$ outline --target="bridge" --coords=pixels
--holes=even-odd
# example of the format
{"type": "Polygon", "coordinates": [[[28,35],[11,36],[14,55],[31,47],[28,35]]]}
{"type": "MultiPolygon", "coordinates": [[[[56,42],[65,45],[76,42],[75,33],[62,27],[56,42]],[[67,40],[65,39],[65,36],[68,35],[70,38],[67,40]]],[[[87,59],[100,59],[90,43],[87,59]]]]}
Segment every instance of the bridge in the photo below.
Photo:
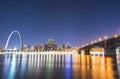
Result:
{"type": "Polygon", "coordinates": [[[106,35],[103,40],[102,40],[100,37],[98,41],[96,40],[91,42],[91,44],[87,44],[81,47],[80,48],[78,52],[80,53],[78,54],[91,54],[91,52],[95,51],[90,49],[94,49],[93,48],[97,50],[96,52],[102,52],[106,55],[114,55],[119,54],[120,49],[119,51],[120,48],[120,36],[116,35],[114,37],[108,38],[106,35]]]}

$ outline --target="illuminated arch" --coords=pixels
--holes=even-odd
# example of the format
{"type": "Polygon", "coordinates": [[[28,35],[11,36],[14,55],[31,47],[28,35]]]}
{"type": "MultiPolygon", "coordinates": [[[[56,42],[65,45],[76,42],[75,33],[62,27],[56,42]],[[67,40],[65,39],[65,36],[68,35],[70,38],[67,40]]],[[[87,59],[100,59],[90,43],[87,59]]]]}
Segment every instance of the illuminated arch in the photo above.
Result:
{"type": "Polygon", "coordinates": [[[104,53],[104,48],[100,47],[95,47],[90,49],[90,54],[94,54],[97,53],[95,54],[100,53],[98,54],[102,53],[100,54],[104,53]]]}
{"type": "Polygon", "coordinates": [[[85,50],[83,48],[81,51],[81,54],[85,54],[85,50]]]}
{"type": "Polygon", "coordinates": [[[13,34],[16,33],[18,34],[20,41],[21,51],[23,49],[23,45],[22,38],[19,32],[17,31],[12,31],[9,36],[6,42],[5,46],[5,50],[7,50],[10,39],[13,34]]]}

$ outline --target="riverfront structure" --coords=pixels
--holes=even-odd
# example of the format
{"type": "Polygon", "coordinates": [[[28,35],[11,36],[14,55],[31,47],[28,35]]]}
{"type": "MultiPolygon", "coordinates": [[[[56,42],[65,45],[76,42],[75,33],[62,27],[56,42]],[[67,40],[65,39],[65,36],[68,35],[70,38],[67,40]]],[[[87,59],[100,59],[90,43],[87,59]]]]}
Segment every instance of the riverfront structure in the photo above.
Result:
{"type": "Polygon", "coordinates": [[[5,48],[0,48],[0,54],[71,54],[78,53],[78,49],[74,48],[73,48],[68,44],[63,44],[62,48],[56,44],[55,44],[53,39],[48,39],[48,44],[40,45],[32,46],[28,45],[24,45],[23,47],[23,42],[21,34],[20,35],[19,31],[12,31],[8,37],[7,42],[6,40],[5,48]],[[8,49],[9,42],[11,38],[11,36],[15,33],[17,33],[19,37],[20,47],[19,49],[15,47],[11,48],[13,49],[8,49]]]}
{"type": "Polygon", "coordinates": [[[114,37],[108,38],[106,35],[103,40],[100,38],[99,37],[98,41],[96,40],[91,42],[91,44],[87,44],[82,46],[79,50],[79,53],[82,54],[92,54],[89,52],[92,52],[97,53],[98,51],[98,53],[101,52],[105,54],[106,55],[116,55],[120,54],[120,36],[116,35],[114,37]],[[93,49],[94,47],[94,51],[93,49]]]}
{"type": "Polygon", "coordinates": [[[12,31],[8,37],[7,42],[6,40],[5,48],[1,48],[0,50],[3,51],[22,51],[26,52],[33,51],[38,51],[36,52],[41,51],[60,51],[64,50],[64,51],[69,49],[72,47],[67,44],[63,44],[63,48],[61,48],[56,44],[55,44],[53,39],[48,39],[48,44],[40,45],[32,46],[32,47],[29,45],[24,45],[23,47],[23,42],[21,34],[20,35],[19,31],[12,31]],[[20,47],[19,49],[15,47],[13,47],[13,48],[8,50],[9,40],[10,42],[11,36],[15,33],[17,33],[19,37],[20,47]]]}
{"type": "Polygon", "coordinates": [[[118,55],[120,52],[120,36],[116,35],[114,37],[110,38],[109,39],[106,35],[104,38],[104,39],[99,38],[97,42],[97,40],[91,42],[91,44],[87,44],[82,46],[83,47],[78,48],[80,47],[75,48],[75,46],[73,49],[69,43],[61,45],[63,46],[61,47],[56,44],[55,44],[53,39],[48,39],[48,43],[47,44],[39,45],[34,46],[26,45],[23,46],[23,42],[21,34],[17,31],[12,31],[8,37],[7,42],[6,40],[5,48],[0,48],[1,54],[12,53],[14,54],[14,52],[17,54],[24,54],[22,53],[31,54],[31,53],[38,54],[53,54],[53,53],[57,54],[62,52],[62,54],[65,54],[69,52],[69,53],[74,54],[72,53],[87,54],[95,54],[110,55],[118,55]],[[9,42],[11,38],[11,36],[15,33],[17,33],[19,37],[20,47],[19,49],[15,47],[11,49],[8,49],[9,42]]]}

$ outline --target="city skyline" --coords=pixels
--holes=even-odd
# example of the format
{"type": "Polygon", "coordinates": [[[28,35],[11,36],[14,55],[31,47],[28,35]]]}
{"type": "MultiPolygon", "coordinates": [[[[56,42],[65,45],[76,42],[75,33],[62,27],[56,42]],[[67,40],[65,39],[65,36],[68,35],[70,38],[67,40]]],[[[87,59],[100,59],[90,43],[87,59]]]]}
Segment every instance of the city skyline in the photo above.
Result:
{"type": "MultiPolygon", "coordinates": [[[[72,48],[70,43],[66,43],[62,44],[62,46],[57,45],[54,41],[53,39],[48,39],[48,43],[42,44],[43,45],[39,44],[33,46],[24,44],[22,37],[19,31],[12,31],[9,35],[7,40],[5,44],[5,47],[0,47],[0,51],[3,51],[1,52],[6,51],[22,51],[27,52],[32,51],[36,52],[35,51],[39,52],[37,51],[60,51],[64,50],[62,51],[71,50],[72,48]],[[16,43],[13,39],[12,41],[14,42],[10,45],[11,36],[12,38],[15,33],[17,34],[19,40],[17,44],[16,43]]],[[[17,39],[16,37],[15,39],[17,39]]]]}
{"type": "MultiPolygon", "coordinates": [[[[13,31],[9,35],[5,44],[4,47],[1,48],[4,48],[6,51],[9,47],[10,49],[12,48],[15,47],[15,48],[19,48],[20,47],[21,48],[22,47],[22,48],[24,47],[24,44],[26,46],[27,45],[27,46],[39,46],[39,45],[45,45],[46,43],[43,44],[29,45],[29,44],[26,44],[23,42],[23,39],[19,31],[16,30],[13,31]],[[12,45],[9,45],[11,42],[12,41],[12,45]],[[17,43],[16,43],[16,40],[14,40],[14,39],[17,39],[17,43]],[[14,36],[14,34],[17,34],[16,36],[14,36]],[[17,38],[13,38],[13,37],[16,37],[17,36],[17,38]],[[13,39],[12,38],[13,38],[13,39]]],[[[49,44],[49,43],[50,40],[53,44],[57,44],[54,42],[54,39],[47,39],[49,44]]],[[[60,48],[64,44],[71,46],[71,44],[69,42],[67,42],[60,45],[60,48]]]]}
{"type": "MultiPolygon", "coordinates": [[[[34,45],[45,44],[47,41],[47,39],[54,39],[55,43],[59,45],[63,44],[67,42],[71,43],[72,46],[80,46],[84,44],[88,43],[99,38],[102,38],[107,35],[108,37],[112,37],[116,34],[120,34],[120,8],[119,1],[106,0],[102,0],[94,1],[96,0],[88,1],[67,0],[55,1],[56,0],[48,1],[35,1],[37,0],[31,1],[17,1],[13,0],[11,1],[0,1],[0,47],[4,47],[5,44],[10,33],[14,30],[16,30],[20,32],[23,38],[24,45],[25,44],[30,45],[34,45]]],[[[10,39],[15,41],[14,37],[10,39]]]]}

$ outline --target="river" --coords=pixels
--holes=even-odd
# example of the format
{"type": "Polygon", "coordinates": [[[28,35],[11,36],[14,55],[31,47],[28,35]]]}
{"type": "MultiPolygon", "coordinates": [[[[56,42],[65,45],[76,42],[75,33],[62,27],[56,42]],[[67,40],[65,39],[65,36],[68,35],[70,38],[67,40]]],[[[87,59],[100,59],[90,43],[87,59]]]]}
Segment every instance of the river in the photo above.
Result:
{"type": "Polygon", "coordinates": [[[95,56],[75,54],[73,55],[69,54],[63,55],[47,55],[31,54],[33,55],[27,54],[7,54],[5,55],[0,55],[0,79],[120,79],[120,55],[118,56],[95,56]]]}

